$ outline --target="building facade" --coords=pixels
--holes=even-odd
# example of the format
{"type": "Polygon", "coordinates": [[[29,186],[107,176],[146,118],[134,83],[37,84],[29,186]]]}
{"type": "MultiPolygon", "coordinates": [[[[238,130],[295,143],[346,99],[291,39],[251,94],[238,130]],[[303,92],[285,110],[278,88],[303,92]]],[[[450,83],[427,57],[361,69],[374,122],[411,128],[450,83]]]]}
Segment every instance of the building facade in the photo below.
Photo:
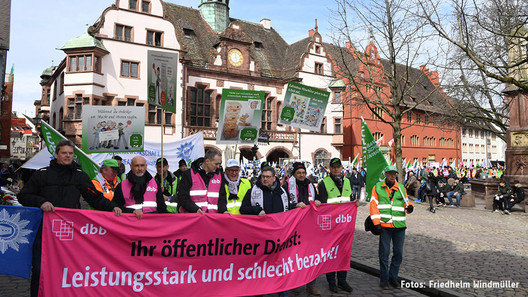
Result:
{"type": "MultiPolygon", "coordinates": [[[[269,19],[262,19],[259,24],[229,17],[229,0],[200,1],[197,9],[156,0],[119,0],[102,12],[100,18],[82,35],[66,42],[62,49],[67,57],[45,74],[41,83],[43,90],[41,101],[36,103],[37,114],[44,118],[49,117],[49,123],[78,144],[82,138],[82,107],[88,105],[139,106],[145,108],[145,138],[149,141],[160,141],[162,132],[164,141],[172,141],[200,132],[204,133],[206,150],[234,151],[237,158],[250,160],[264,158],[272,162],[290,158],[306,160],[315,165],[327,162],[331,157],[352,158],[361,150],[359,116],[369,114],[360,109],[347,110],[341,99],[346,88],[342,80],[336,79],[334,56],[336,48],[323,40],[316,23],[314,29],[308,31],[306,38],[289,45],[273,28],[269,19]],[[265,91],[265,101],[261,124],[260,139],[257,152],[250,146],[217,145],[215,140],[222,92],[223,88],[265,91]],[[321,129],[317,133],[277,124],[287,85],[290,80],[331,92],[321,129]],[[177,110],[175,114],[163,111],[147,101],[148,83],[148,54],[153,51],[178,56],[176,75],[177,110]],[[165,128],[161,132],[162,121],[165,128]]],[[[427,123],[425,118],[422,124],[414,125],[404,143],[404,155],[420,158],[435,159],[458,156],[455,144],[439,149],[428,137],[425,143],[424,135],[450,144],[460,142],[455,135],[427,123]],[[417,142],[410,142],[414,135],[421,139],[417,142]],[[439,150],[431,157],[432,149],[439,150]]],[[[390,140],[389,132],[378,120],[372,119],[368,121],[373,132],[386,135],[383,146],[390,140]]],[[[421,122],[417,114],[408,120],[421,122]]]]}

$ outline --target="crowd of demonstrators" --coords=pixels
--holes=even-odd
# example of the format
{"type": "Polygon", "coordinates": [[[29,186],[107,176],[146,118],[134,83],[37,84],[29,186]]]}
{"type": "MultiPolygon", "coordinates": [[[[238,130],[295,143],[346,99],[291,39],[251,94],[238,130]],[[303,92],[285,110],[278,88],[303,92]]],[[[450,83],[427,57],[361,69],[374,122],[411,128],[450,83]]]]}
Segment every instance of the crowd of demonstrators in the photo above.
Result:
{"type": "MultiPolygon", "coordinates": [[[[266,162],[262,162],[260,167],[254,166],[251,171],[234,159],[228,159],[223,171],[221,167],[222,154],[214,150],[207,151],[205,156],[194,161],[187,170],[186,161],[180,160],[178,168],[174,173],[169,172],[170,166],[165,158],[159,158],[156,162],[157,174],[153,177],[147,170],[147,163],[144,157],[137,156],[132,159],[129,173],[125,172],[119,156],[104,160],[99,173],[91,182],[87,176],[73,160],[74,145],[69,141],[61,141],[57,146],[54,160],[50,162],[50,167],[37,171],[21,192],[21,201],[24,205],[41,207],[45,211],[53,211],[55,207],[80,208],[80,194],[96,210],[113,211],[118,217],[122,212],[132,213],[140,220],[146,214],[167,212],[170,205],[177,205],[174,212],[209,213],[223,213],[231,215],[266,215],[288,211],[296,208],[305,209],[312,205],[317,208],[323,203],[342,203],[354,201],[359,206],[361,189],[365,186],[365,170],[351,167],[344,169],[340,158],[332,158],[327,166],[320,166],[308,172],[304,162],[297,162],[289,166],[271,166],[266,162]]],[[[353,289],[346,280],[347,271],[338,271],[325,274],[330,292],[337,293],[341,290],[350,293],[353,289]]],[[[307,280],[306,291],[315,297],[321,295],[315,280],[307,280]]],[[[40,271],[40,260],[41,242],[35,242],[34,270],[40,271]]],[[[32,297],[37,295],[39,276],[38,272],[34,272],[32,280],[32,297]]],[[[392,241],[399,245],[399,241],[391,236],[384,239],[384,243],[392,241]]],[[[288,292],[279,292],[279,296],[287,296],[288,292]]],[[[405,191],[395,197],[407,196],[405,191]]],[[[387,234],[401,230],[388,230],[387,234]]],[[[380,265],[386,262],[380,257],[380,265]]],[[[395,275],[391,268],[390,276],[395,275]]]]}

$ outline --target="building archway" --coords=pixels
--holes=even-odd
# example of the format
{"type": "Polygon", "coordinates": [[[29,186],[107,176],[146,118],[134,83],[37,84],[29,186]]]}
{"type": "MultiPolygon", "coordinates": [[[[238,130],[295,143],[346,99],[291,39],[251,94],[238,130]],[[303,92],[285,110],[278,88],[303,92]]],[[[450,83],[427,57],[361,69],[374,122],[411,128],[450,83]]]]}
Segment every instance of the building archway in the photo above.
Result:
{"type": "Polygon", "coordinates": [[[204,148],[204,156],[206,152],[207,154],[207,151],[212,150],[216,151],[221,154],[222,154],[222,150],[217,147],[218,146],[210,145],[205,145],[204,148]]]}
{"type": "Polygon", "coordinates": [[[269,151],[266,157],[267,162],[280,164],[279,161],[282,159],[289,159],[293,157],[292,153],[287,148],[280,146],[281,147],[276,147],[269,151]]]}
{"type": "Polygon", "coordinates": [[[256,152],[256,156],[251,149],[252,149],[252,146],[247,145],[243,145],[238,148],[240,152],[240,156],[241,156],[240,160],[241,162],[243,157],[249,161],[253,161],[255,156],[255,160],[259,160],[262,158],[262,154],[258,151],[256,152]]]}

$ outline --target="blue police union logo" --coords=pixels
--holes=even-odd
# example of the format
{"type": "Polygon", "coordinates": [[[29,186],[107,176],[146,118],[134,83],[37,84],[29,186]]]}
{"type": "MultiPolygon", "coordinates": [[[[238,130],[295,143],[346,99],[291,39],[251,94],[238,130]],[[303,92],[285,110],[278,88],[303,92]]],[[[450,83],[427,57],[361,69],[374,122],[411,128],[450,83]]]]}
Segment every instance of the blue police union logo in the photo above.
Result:
{"type": "Polygon", "coordinates": [[[188,160],[190,159],[194,148],[194,144],[191,142],[185,142],[177,148],[176,157],[181,159],[188,160]]]}
{"type": "Polygon", "coordinates": [[[27,236],[34,231],[24,228],[31,222],[27,220],[20,220],[20,214],[18,213],[11,215],[4,209],[0,212],[0,251],[3,255],[9,248],[11,248],[18,252],[19,250],[20,244],[30,244],[27,236]]]}

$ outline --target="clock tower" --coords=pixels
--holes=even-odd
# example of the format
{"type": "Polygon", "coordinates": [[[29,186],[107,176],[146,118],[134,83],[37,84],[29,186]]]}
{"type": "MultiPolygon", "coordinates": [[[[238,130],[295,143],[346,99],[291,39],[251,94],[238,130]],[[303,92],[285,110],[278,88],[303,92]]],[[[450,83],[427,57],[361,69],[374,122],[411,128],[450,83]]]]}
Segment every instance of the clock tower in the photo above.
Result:
{"type": "Polygon", "coordinates": [[[205,20],[211,27],[211,28],[217,32],[223,32],[228,26],[230,22],[229,13],[229,0],[200,0],[199,9],[202,16],[205,20]]]}

